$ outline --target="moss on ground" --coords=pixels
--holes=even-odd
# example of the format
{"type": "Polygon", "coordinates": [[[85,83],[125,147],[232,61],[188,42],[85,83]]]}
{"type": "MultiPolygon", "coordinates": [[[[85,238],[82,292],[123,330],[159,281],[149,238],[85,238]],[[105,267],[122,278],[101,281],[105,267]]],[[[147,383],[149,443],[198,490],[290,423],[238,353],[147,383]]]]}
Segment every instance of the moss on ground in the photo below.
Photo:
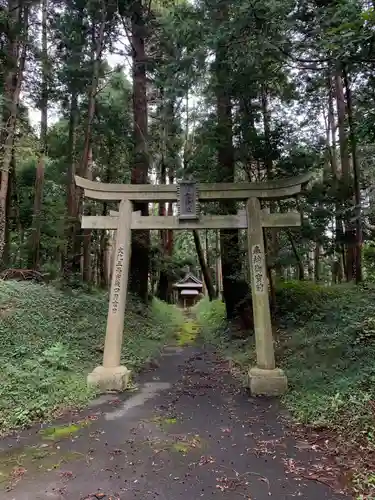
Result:
{"type": "Polygon", "coordinates": [[[0,487],[7,487],[11,486],[13,482],[17,482],[24,474],[31,476],[35,473],[42,471],[48,471],[54,469],[58,469],[65,464],[74,462],[81,459],[86,458],[81,453],[70,451],[64,451],[52,446],[38,445],[34,445],[22,448],[22,450],[9,450],[0,453],[0,487]]]}
{"type": "Polygon", "coordinates": [[[149,440],[144,443],[151,447],[155,450],[162,451],[170,453],[172,452],[179,453],[185,455],[191,452],[195,451],[199,451],[203,449],[206,445],[204,441],[197,435],[192,436],[171,436],[164,439],[157,439],[149,440]]]}
{"type": "MultiPolygon", "coordinates": [[[[50,286],[24,282],[0,282],[0,361],[2,368],[0,376],[0,432],[5,433],[14,428],[28,426],[34,421],[47,419],[64,409],[83,407],[94,395],[94,391],[86,387],[86,374],[101,362],[109,297],[105,292],[89,294],[79,291],[62,291],[50,286]]],[[[139,370],[145,361],[155,354],[168,342],[183,323],[182,314],[174,307],[156,300],[147,308],[130,298],[127,309],[122,357],[122,362],[133,371],[139,370]]]]}
{"type": "Polygon", "coordinates": [[[150,421],[152,422],[159,426],[160,428],[164,430],[166,428],[177,423],[177,418],[175,417],[170,417],[156,416],[150,421]]]}
{"type": "Polygon", "coordinates": [[[42,429],[39,433],[43,439],[48,440],[55,441],[76,435],[80,430],[81,428],[86,426],[90,424],[86,419],[85,421],[78,423],[57,426],[49,427],[42,429]]]}
{"type": "Polygon", "coordinates": [[[199,332],[199,327],[196,322],[190,320],[184,322],[178,332],[177,337],[177,345],[181,347],[191,345],[195,343],[199,332]]]}

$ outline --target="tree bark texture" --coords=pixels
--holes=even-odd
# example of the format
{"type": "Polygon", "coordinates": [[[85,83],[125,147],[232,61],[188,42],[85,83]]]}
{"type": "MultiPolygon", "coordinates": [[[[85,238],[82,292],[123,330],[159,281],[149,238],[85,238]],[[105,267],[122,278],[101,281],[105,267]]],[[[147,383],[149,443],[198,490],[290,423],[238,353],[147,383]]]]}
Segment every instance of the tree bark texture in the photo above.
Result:
{"type": "Polygon", "coordinates": [[[362,280],[362,241],[363,237],[361,207],[360,173],[360,169],[357,154],[357,146],[355,126],[353,114],[353,102],[349,76],[345,68],[343,72],[346,92],[347,109],[350,145],[353,168],[354,194],[354,201],[355,205],[354,210],[356,238],[355,239],[355,264],[354,266],[355,280],[358,285],[362,280]]]}
{"type": "MultiPolygon", "coordinates": [[[[216,83],[215,87],[217,108],[217,142],[218,164],[216,175],[216,182],[235,182],[235,168],[233,140],[232,105],[230,83],[230,71],[228,65],[227,46],[219,40],[217,44],[216,52],[215,71],[216,83]]],[[[241,274],[241,263],[239,245],[239,230],[220,230],[220,243],[222,255],[223,294],[226,307],[227,319],[233,319],[236,315],[236,307],[248,294],[250,298],[248,287],[238,287],[241,274]]],[[[222,23],[229,15],[227,2],[221,0],[217,8],[217,20],[218,24],[222,23]]],[[[222,201],[220,211],[224,214],[236,214],[236,203],[231,201],[222,201]]]]}
{"type": "Polygon", "coordinates": [[[48,74],[49,70],[48,63],[47,28],[48,0],[42,0],[42,77],[41,100],[41,104],[40,108],[41,112],[40,148],[38,161],[36,171],[34,198],[33,217],[29,262],[29,267],[38,270],[40,266],[40,249],[41,227],[41,218],[44,180],[45,164],[47,152],[48,102],[48,74]]]}
{"type": "MultiPolygon", "coordinates": [[[[340,175],[339,175],[337,163],[336,144],[336,126],[334,108],[334,82],[332,77],[330,76],[327,81],[328,89],[328,126],[330,134],[330,139],[329,146],[331,169],[333,181],[337,193],[338,192],[340,183],[339,182],[340,175]]],[[[340,277],[344,274],[343,270],[345,267],[346,257],[345,259],[344,236],[343,219],[341,214],[342,210],[342,201],[337,199],[335,207],[335,257],[337,264],[336,268],[339,272],[340,277]]]]}
{"type": "Polygon", "coordinates": [[[194,241],[201,269],[209,298],[210,301],[214,300],[215,296],[215,292],[210,271],[205,259],[204,254],[199,235],[199,233],[197,230],[193,230],[194,241]]]}
{"type": "MultiPolygon", "coordinates": [[[[133,105],[134,127],[134,161],[130,180],[134,184],[144,184],[148,182],[149,163],[148,146],[147,86],[146,69],[145,36],[146,36],[144,14],[141,0],[135,0],[132,4],[131,10],[133,78],[133,105]]],[[[142,300],[147,303],[148,292],[150,231],[132,231],[132,247],[130,271],[130,290],[142,300]]],[[[148,215],[148,203],[134,203],[134,211],[140,210],[143,216],[148,215]]]]}
{"type": "Polygon", "coordinates": [[[9,66],[7,69],[5,80],[5,101],[3,121],[3,128],[0,139],[0,166],[1,170],[0,189],[0,261],[1,263],[5,244],[5,240],[7,220],[7,199],[9,183],[9,172],[11,163],[18,112],[18,108],[27,52],[28,20],[28,5],[24,5],[22,10],[14,0],[9,0],[8,7],[13,23],[12,29],[8,34],[8,54],[9,66]],[[23,39],[16,30],[16,27],[22,24],[23,28],[23,39]]]}
{"type": "Polygon", "coordinates": [[[349,144],[347,131],[346,108],[346,104],[342,80],[342,72],[338,71],[335,75],[335,86],[337,109],[339,139],[342,174],[342,184],[345,188],[346,194],[346,200],[348,204],[346,212],[348,214],[345,218],[345,234],[346,256],[345,269],[347,280],[352,281],[355,277],[355,253],[356,241],[355,228],[351,219],[350,208],[353,204],[353,188],[349,152],[349,144]]]}

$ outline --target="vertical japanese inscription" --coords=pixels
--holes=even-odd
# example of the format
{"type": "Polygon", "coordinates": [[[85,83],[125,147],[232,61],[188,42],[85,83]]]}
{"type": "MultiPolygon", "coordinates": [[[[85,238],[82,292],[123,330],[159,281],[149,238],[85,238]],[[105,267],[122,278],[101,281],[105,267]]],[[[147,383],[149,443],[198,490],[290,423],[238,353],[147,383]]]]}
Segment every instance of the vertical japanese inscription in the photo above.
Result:
{"type": "Polygon", "coordinates": [[[260,245],[252,245],[252,252],[251,250],[252,258],[252,271],[254,286],[254,290],[256,294],[264,293],[265,289],[265,280],[264,271],[265,267],[264,258],[260,245]]]}
{"type": "Polygon", "coordinates": [[[197,184],[193,181],[180,181],[178,187],[178,211],[180,220],[193,219],[197,219],[198,205],[197,184]]]}
{"type": "Polygon", "coordinates": [[[124,250],[124,246],[120,245],[117,250],[116,257],[115,276],[113,277],[114,281],[113,295],[112,300],[111,308],[113,313],[117,313],[121,291],[123,272],[124,250]]]}

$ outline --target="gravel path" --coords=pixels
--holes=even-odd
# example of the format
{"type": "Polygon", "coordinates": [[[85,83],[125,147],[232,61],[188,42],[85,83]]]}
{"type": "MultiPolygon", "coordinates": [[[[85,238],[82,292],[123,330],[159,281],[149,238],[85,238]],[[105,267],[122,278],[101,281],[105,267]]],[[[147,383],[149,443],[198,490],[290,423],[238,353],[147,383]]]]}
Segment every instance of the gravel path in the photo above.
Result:
{"type": "Polygon", "coordinates": [[[88,411],[71,416],[76,426],[73,430],[60,422],[59,433],[41,436],[39,428],[24,434],[16,441],[11,439],[2,442],[3,452],[0,457],[0,473],[4,477],[0,498],[4,500],[88,499],[153,500],[243,499],[248,500],[284,499],[301,498],[305,500],[338,500],[348,498],[333,491],[319,478],[329,476],[329,462],[305,443],[296,441],[289,436],[282,422],[283,418],[277,401],[250,398],[231,377],[226,363],[217,359],[214,354],[191,347],[175,348],[165,349],[158,369],[143,374],[139,380],[139,391],[119,397],[107,396],[94,403],[88,411]],[[5,479],[9,470],[13,470],[11,485],[5,479]],[[63,436],[64,429],[72,430],[71,436],[63,436]]]}

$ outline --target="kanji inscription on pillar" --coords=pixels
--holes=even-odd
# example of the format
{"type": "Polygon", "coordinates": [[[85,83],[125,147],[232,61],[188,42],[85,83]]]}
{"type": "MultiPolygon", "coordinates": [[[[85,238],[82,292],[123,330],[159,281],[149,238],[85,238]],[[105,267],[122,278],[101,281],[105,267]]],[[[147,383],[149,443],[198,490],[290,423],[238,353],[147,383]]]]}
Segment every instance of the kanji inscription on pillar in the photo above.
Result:
{"type": "Polygon", "coordinates": [[[120,245],[117,250],[116,257],[116,261],[114,281],[114,285],[112,301],[112,313],[117,313],[120,295],[121,291],[122,277],[123,272],[124,250],[124,246],[120,245]]]}
{"type": "Polygon", "coordinates": [[[198,219],[198,193],[197,186],[195,181],[180,181],[178,185],[178,215],[180,220],[198,219]]]}
{"type": "Polygon", "coordinates": [[[259,294],[264,293],[265,289],[265,281],[264,268],[265,270],[264,256],[260,245],[252,245],[252,271],[254,286],[255,293],[259,294]]]}

